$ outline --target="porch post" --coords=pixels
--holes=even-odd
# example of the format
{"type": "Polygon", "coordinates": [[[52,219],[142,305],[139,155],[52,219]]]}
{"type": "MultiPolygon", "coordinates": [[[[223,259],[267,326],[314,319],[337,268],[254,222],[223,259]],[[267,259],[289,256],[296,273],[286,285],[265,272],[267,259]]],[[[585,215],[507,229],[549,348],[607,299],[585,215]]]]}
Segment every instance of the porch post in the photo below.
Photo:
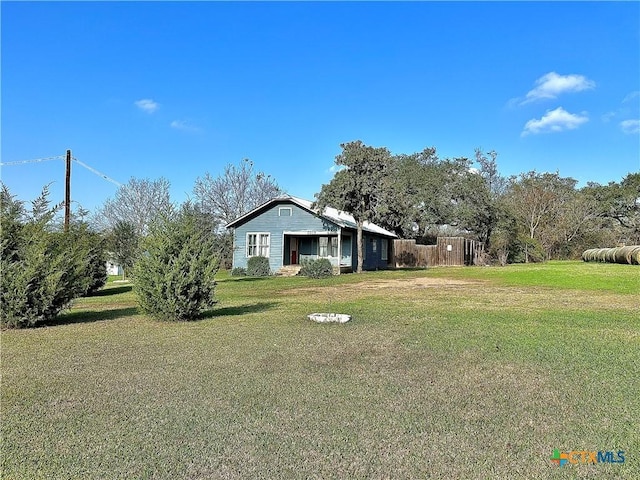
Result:
{"type": "Polygon", "coordinates": [[[287,235],[286,235],[283,230],[282,239],[282,266],[289,265],[291,264],[290,258],[291,246],[290,244],[291,238],[289,238],[289,250],[287,253],[287,235]]]}
{"type": "Polygon", "coordinates": [[[338,229],[338,275],[340,275],[341,271],[341,267],[342,249],[341,245],[342,229],[340,226],[338,229]]]}

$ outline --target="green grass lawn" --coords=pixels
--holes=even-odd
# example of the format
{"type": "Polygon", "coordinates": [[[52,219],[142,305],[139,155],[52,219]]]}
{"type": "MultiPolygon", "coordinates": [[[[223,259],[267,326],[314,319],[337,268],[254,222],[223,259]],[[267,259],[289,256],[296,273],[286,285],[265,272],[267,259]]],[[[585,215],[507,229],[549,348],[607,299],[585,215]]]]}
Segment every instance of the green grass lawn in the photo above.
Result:
{"type": "Polygon", "coordinates": [[[640,270],[639,266],[553,262],[548,264],[377,272],[315,280],[303,278],[233,278],[221,272],[218,283],[219,304],[199,321],[184,323],[159,323],[137,313],[135,297],[129,284],[111,283],[96,296],[77,301],[70,312],[44,328],[2,332],[2,479],[137,478],[443,478],[640,478],[640,270]],[[550,460],[553,451],[625,451],[625,463],[554,466],[550,460]],[[305,315],[325,311],[352,314],[349,324],[314,324],[305,315]]]}

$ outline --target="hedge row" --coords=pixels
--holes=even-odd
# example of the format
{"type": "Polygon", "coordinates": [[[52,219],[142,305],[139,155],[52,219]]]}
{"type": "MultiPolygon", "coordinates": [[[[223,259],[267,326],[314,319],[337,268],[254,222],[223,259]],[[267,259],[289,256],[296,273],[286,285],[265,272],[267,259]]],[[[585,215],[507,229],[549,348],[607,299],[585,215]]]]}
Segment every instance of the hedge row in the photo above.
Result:
{"type": "Polygon", "coordinates": [[[589,249],[583,252],[582,257],[583,261],[588,262],[601,262],[640,265],[640,245],[635,246],[628,246],[612,248],[601,248],[589,249]]]}

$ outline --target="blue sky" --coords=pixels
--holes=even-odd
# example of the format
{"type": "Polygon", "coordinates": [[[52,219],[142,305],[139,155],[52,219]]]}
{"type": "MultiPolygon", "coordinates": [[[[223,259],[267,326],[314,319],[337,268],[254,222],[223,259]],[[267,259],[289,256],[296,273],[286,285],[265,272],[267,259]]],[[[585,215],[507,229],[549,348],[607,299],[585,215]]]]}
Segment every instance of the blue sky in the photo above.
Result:
{"type": "MultiPolygon", "coordinates": [[[[507,175],[533,170],[559,172],[583,183],[618,181],[627,173],[640,170],[640,2],[576,3],[541,2],[349,3],[188,3],[58,2],[20,3],[2,1],[1,7],[2,75],[2,162],[62,155],[68,147],[76,158],[123,184],[131,177],[170,179],[173,200],[180,203],[190,195],[196,178],[208,172],[216,177],[226,165],[250,157],[258,169],[272,175],[288,193],[309,199],[332,177],[331,167],[342,143],[358,139],[372,146],[386,146],[394,153],[410,153],[434,146],[441,157],[472,157],[476,147],[497,151],[500,171],[507,175]]],[[[62,160],[2,167],[2,181],[22,200],[34,199],[43,185],[52,182],[52,201],[63,199],[64,169],[62,160]]],[[[74,163],[72,178],[72,199],[91,211],[115,194],[116,186],[74,163]]]]}

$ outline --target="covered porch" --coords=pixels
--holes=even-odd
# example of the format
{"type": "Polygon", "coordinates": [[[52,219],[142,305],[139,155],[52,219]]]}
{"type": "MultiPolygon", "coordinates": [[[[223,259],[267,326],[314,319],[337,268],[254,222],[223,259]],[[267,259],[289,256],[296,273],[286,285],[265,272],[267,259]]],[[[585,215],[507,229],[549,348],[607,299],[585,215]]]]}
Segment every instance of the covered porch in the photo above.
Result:
{"type": "Polygon", "coordinates": [[[353,240],[350,232],[343,232],[341,229],[334,232],[284,232],[283,251],[283,266],[291,266],[300,265],[306,260],[313,260],[321,258],[327,258],[333,266],[343,272],[352,268],[353,248],[353,240]]]}

